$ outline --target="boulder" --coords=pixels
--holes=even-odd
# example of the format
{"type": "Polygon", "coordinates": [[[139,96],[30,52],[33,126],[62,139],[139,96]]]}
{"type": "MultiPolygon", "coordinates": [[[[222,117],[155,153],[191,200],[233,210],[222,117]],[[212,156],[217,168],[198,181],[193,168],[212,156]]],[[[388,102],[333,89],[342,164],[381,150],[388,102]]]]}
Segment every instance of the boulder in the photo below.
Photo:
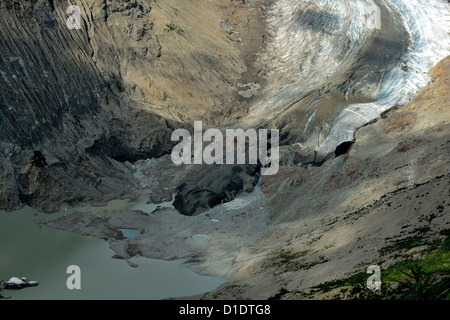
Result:
{"type": "Polygon", "coordinates": [[[25,277],[17,278],[19,277],[12,277],[11,279],[1,285],[4,287],[2,288],[12,290],[17,290],[22,289],[28,287],[38,286],[39,283],[36,281],[30,281],[25,277]]]}

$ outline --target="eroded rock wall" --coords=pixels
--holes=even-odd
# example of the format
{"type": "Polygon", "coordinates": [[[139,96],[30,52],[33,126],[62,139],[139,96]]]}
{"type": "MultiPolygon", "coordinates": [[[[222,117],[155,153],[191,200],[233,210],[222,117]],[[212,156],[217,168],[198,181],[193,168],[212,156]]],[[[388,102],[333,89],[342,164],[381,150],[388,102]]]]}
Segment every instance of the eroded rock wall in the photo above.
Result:
{"type": "Polygon", "coordinates": [[[246,68],[233,41],[227,38],[228,34],[221,25],[215,6],[206,1],[193,3],[174,1],[161,2],[141,0],[119,1],[51,1],[47,0],[19,1],[7,0],[0,3],[0,152],[0,168],[1,180],[0,209],[11,210],[24,203],[49,211],[56,210],[60,204],[88,200],[113,198],[133,187],[125,162],[161,156],[171,150],[170,134],[176,128],[192,125],[193,120],[226,118],[242,105],[235,102],[239,99],[237,84],[239,76],[246,68]],[[78,5],[81,11],[81,30],[69,29],[67,25],[67,9],[71,4],[78,5]],[[40,152],[47,163],[38,169],[32,162],[34,152],[40,152]]]}

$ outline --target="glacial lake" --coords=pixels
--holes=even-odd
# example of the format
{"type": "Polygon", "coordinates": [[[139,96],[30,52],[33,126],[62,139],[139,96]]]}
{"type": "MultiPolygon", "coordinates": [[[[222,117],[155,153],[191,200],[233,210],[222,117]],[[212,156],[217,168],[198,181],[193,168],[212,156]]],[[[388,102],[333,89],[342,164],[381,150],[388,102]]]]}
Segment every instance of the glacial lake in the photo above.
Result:
{"type": "MultiPolygon", "coordinates": [[[[62,212],[49,215],[26,207],[18,211],[10,213],[0,212],[0,280],[6,281],[13,277],[25,277],[29,280],[37,280],[40,286],[16,290],[3,290],[2,294],[14,300],[33,300],[37,299],[48,300],[75,300],[79,299],[98,300],[103,299],[112,300],[142,299],[155,300],[199,294],[213,290],[228,280],[220,278],[200,275],[195,273],[182,261],[165,261],[139,257],[128,260],[139,266],[137,268],[131,267],[125,260],[113,259],[114,251],[110,249],[107,242],[93,237],[88,237],[69,232],[52,229],[44,225],[35,223],[36,220],[52,219],[60,215],[69,213],[75,210],[90,210],[98,216],[107,217],[118,213],[122,210],[134,210],[138,209],[150,212],[156,208],[154,204],[147,205],[143,195],[138,202],[133,203],[126,200],[113,200],[105,207],[85,207],[66,210],[62,212]],[[66,272],[69,265],[78,265],[81,270],[81,290],[69,290],[65,284],[69,276],[66,272]]],[[[131,230],[124,230],[129,237],[138,236],[131,230]]]]}

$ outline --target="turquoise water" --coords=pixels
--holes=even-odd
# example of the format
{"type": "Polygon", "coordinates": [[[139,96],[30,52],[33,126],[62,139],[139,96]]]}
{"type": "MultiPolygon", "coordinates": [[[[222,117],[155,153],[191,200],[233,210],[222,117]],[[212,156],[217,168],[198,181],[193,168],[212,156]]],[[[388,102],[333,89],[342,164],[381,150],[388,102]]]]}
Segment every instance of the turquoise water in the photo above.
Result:
{"type": "MultiPolygon", "coordinates": [[[[14,299],[30,299],[60,300],[73,299],[161,299],[198,294],[213,290],[225,282],[225,279],[200,275],[193,272],[181,261],[164,261],[139,257],[130,259],[138,268],[130,267],[126,260],[112,259],[114,253],[105,241],[92,237],[87,237],[65,231],[55,230],[43,225],[37,224],[34,220],[43,220],[55,217],[73,210],[69,210],[55,215],[47,215],[27,207],[12,213],[0,213],[0,278],[6,281],[14,276],[39,281],[39,286],[16,291],[6,290],[2,293],[14,299]],[[66,272],[69,265],[78,265],[81,270],[81,290],[69,290],[65,284],[69,276],[66,272]]],[[[111,203],[106,207],[97,209],[96,215],[113,215],[109,210],[111,203]]],[[[135,237],[137,230],[125,230],[125,237],[135,237]]],[[[121,203],[124,209],[133,207],[137,204],[121,203]]],[[[118,211],[113,206],[111,211],[118,211]]]]}
{"type": "Polygon", "coordinates": [[[201,243],[205,243],[209,241],[210,239],[211,238],[207,235],[200,234],[196,234],[191,237],[191,238],[194,242],[201,243]]]}
{"type": "Polygon", "coordinates": [[[138,230],[130,229],[119,229],[122,233],[123,236],[127,238],[135,238],[141,235],[139,231],[138,230]]]}

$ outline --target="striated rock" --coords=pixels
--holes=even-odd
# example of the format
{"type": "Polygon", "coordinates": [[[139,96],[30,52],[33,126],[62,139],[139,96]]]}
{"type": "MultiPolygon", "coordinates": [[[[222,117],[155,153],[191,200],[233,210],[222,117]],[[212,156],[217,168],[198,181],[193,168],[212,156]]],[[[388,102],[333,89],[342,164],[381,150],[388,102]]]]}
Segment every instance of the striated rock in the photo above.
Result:
{"type": "Polygon", "coordinates": [[[0,27],[0,148],[0,210],[13,210],[26,203],[45,211],[56,211],[61,204],[73,204],[85,201],[103,202],[120,196],[135,187],[123,162],[158,157],[169,152],[172,146],[170,136],[173,130],[200,118],[218,120],[228,117],[238,106],[238,80],[245,67],[234,44],[226,39],[227,33],[211,13],[218,8],[204,4],[209,12],[194,6],[171,0],[160,5],[145,0],[123,1],[74,1],[81,8],[82,30],[69,30],[66,25],[66,4],[58,1],[41,0],[29,1],[9,0],[0,2],[0,19],[5,22],[0,27]],[[39,152],[46,161],[46,166],[37,166],[26,159],[34,152],[39,152]],[[203,27],[190,23],[192,16],[212,25],[206,33],[203,27]],[[166,25],[172,23],[181,27],[182,33],[168,32],[166,25]]]}

